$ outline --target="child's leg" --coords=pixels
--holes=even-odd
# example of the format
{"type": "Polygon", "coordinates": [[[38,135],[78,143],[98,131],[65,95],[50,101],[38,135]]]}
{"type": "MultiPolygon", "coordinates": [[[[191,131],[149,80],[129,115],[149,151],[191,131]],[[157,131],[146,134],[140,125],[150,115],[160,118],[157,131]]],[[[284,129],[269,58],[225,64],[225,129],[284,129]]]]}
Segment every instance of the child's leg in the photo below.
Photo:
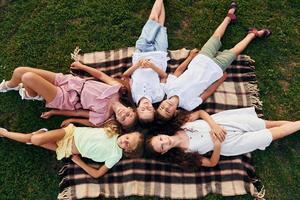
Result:
{"type": "MultiPolygon", "coordinates": [[[[161,31],[161,29],[165,29],[165,27],[162,27],[161,23],[164,22],[164,18],[165,12],[164,14],[163,0],[156,0],[153,6],[149,19],[144,26],[141,34],[139,38],[136,42],[136,46],[137,52],[147,52],[161,50],[161,48],[157,47],[157,43],[161,43],[157,41],[159,36],[157,35],[161,35],[160,32],[163,32],[163,34],[166,34],[166,31],[161,31]]],[[[164,49],[167,43],[167,41],[163,43],[162,44],[164,49]]]]}
{"type": "Polygon", "coordinates": [[[264,120],[266,125],[266,128],[271,128],[281,126],[288,123],[291,123],[291,121],[276,121],[264,120]]]}
{"type": "Polygon", "coordinates": [[[29,67],[19,67],[14,70],[12,77],[8,82],[7,80],[7,86],[11,88],[18,86],[22,81],[22,76],[27,72],[33,72],[39,75],[48,81],[54,84],[55,78],[56,73],[53,72],[40,69],[33,68],[29,67]]]}
{"type": "Polygon", "coordinates": [[[251,41],[257,37],[261,37],[265,35],[263,34],[266,34],[266,29],[264,29],[253,33],[255,32],[248,32],[247,36],[230,50],[225,50],[222,52],[218,52],[215,58],[212,58],[216,64],[217,64],[221,67],[224,72],[228,66],[236,59],[237,55],[238,55],[249,45],[251,41]]]}
{"type": "Polygon", "coordinates": [[[294,133],[300,130],[300,121],[296,121],[296,122],[285,123],[282,125],[277,127],[271,128],[269,129],[272,135],[273,139],[273,141],[284,137],[294,133]]]}
{"type": "MultiPolygon", "coordinates": [[[[226,16],[222,22],[217,28],[213,34],[212,36],[216,37],[220,39],[222,38],[227,28],[231,21],[231,18],[228,16],[226,16]]],[[[231,8],[233,9],[230,9],[228,13],[233,13],[235,12],[235,8],[231,8]]]]}
{"type": "Polygon", "coordinates": [[[65,134],[65,133],[64,129],[56,129],[58,130],[54,130],[46,132],[34,134],[32,133],[28,134],[13,132],[5,131],[1,131],[0,129],[0,135],[7,138],[23,143],[31,143],[38,146],[41,146],[45,144],[50,147],[51,144],[63,138],[65,134]]]}
{"type": "Polygon", "coordinates": [[[47,101],[45,102],[51,102],[56,96],[58,89],[59,88],[52,83],[45,79],[41,76],[33,72],[28,72],[24,74],[23,75],[21,80],[24,85],[30,96],[36,96],[36,93],[41,96],[47,101]]]}
{"type": "Polygon", "coordinates": [[[164,26],[165,20],[165,8],[163,3],[162,1],[162,6],[158,21],[160,22],[158,23],[162,25],[160,26],[164,26]]]}
{"type": "MultiPolygon", "coordinates": [[[[150,14],[149,19],[153,20],[159,23],[160,23],[159,18],[160,20],[160,15],[162,14],[163,4],[163,0],[156,0],[153,6],[150,14]]],[[[161,19],[163,17],[162,15],[161,19]]],[[[162,24],[161,24],[162,26],[164,25],[162,24]]]]}

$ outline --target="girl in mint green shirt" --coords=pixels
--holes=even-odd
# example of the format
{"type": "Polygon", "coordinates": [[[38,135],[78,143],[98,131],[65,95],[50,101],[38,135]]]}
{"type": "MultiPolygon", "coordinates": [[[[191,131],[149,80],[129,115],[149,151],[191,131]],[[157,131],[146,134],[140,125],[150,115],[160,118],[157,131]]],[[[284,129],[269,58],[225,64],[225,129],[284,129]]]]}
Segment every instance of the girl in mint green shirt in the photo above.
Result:
{"type": "Polygon", "coordinates": [[[20,142],[28,144],[33,144],[51,150],[56,151],[57,157],[58,160],[72,156],[72,161],[78,165],[90,175],[95,178],[98,178],[102,176],[122,158],[123,152],[128,157],[136,157],[140,156],[143,145],[143,134],[138,131],[120,135],[112,128],[102,128],[80,127],[76,127],[72,124],[71,124],[65,128],[49,131],[42,129],[38,131],[28,134],[19,133],[7,131],[6,129],[0,127],[0,137],[5,137],[20,142]],[[97,169],[86,164],[79,156],[88,158],[98,162],[103,162],[104,164],[97,169]]]}

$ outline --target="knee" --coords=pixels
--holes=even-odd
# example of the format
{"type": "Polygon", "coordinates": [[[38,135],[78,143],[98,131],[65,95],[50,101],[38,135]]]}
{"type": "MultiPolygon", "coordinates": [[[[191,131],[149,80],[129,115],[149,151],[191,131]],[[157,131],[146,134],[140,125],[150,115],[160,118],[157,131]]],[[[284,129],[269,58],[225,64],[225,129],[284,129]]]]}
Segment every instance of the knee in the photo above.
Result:
{"type": "Polygon", "coordinates": [[[150,15],[149,18],[149,20],[152,20],[158,22],[159,19],[158,16],[154,15],[150,15]]]}
{"type": "Polygon", "coordinates": [[[42,142],[42,138],[41,135],[32,135],[31,139],[31,143],[37,146],[39,146],[43,144],[42,142]]]}
{"type": "Polygon", "coordinates": [[[22,82],[26,84],[27,83],[31,83],[32,81],[36,76],[36,74],[32,72],[26,72],[26,74],[25,72],[21,78],[22,82]]]}
{"type": "Polygon", "coordinates": [[[14,70],[13,74],[18,77],[22,77],[22,75],[29,71],[30,67],[25,67],[21,66],[23,67],[18,67],[15,69],[14,70]]]}

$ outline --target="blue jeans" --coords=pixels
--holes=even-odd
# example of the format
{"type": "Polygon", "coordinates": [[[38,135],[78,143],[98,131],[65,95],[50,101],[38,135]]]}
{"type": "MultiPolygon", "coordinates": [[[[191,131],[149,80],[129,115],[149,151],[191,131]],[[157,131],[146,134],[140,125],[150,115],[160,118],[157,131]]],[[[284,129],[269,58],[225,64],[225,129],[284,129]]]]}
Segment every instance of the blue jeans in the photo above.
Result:
{"type": "Polygon", "coordinates": [[[168,47],[168,42],[167,31],[166,27],[161,26],[160,24],[155,21],[151,20],[148,20],[144,26],[142,30],[142,32],[139,38],[136,42],[136,51],[139,52],[161,51],[167,51],[168,47]]]}

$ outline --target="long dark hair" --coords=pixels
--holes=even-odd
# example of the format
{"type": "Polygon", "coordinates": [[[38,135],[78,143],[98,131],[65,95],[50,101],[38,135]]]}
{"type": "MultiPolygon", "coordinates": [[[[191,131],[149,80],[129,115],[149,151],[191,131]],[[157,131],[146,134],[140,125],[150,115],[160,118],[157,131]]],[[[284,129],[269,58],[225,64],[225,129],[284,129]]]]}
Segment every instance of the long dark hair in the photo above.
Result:
{"type": "Polygon", "coordinates": [[[202,164],[202,158],[203,158],[199,153],[195,152],[184,152],[182,149],[178,148],[173,148],[163,154],[156,152],[153,148],[151,141],[154,136],[150,136],[146,139],[145,144],[145,157],[148,158],[156,159],[160,161],[176,164],[184,168],[190,169],[194,169],[198,168],[203,165],[202,164]]]}
{"type": "Polygon", "coordinates": [[[115,80],[122,84],[122,86],[119,91],[120,99],[122,103],[126,104],[126,105],[134,108],[136,107],[132,97],[131,89],[130,84],[130,79],[128,77],[122,76],[119,78],[115,78],[115,80]]]}
{"type": "Polygon", "coordinates": [[[196,152],[184,152],[182,149],[178,148],[173,148],[171,149],[167,152],[163,154],[159,153],[154,150],[152,145],[151,142],[153,137],[158,135],[159,134],[163,134],[171,136],[182,130],[182,125],[187,122],[189,116],[189,112],[183,112],[179,114],[174,118],[174,119],[163,125],[159,124],[154,125],[153,127],[149,129],[147,139],[146,137],[145,144],[145,155],[147,158],[151,158],[156,159],[160,161],[166,162],[173,163],[185,168],[195,169],[201,166],[202,164],[202,155],[196,152]]]}

